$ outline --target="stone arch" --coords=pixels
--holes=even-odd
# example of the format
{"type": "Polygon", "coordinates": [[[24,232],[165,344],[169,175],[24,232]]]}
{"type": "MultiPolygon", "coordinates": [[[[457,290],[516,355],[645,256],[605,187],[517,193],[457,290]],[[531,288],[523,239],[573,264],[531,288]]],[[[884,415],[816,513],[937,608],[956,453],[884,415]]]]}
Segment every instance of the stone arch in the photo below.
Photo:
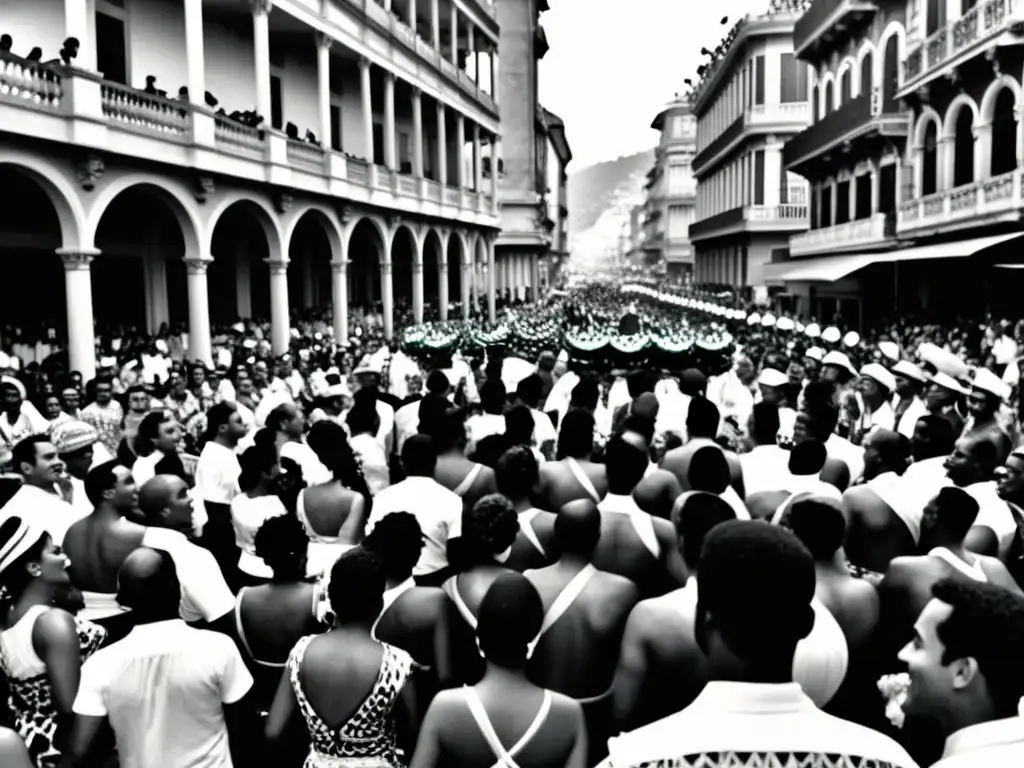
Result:
{"type": "Polygon", "coordinates": [[[331,269],[330,263],[340,259],[343,252],[343,234],[341,226],[335,213],[329,209],[316,205],[307,205],[290,212],[282,223],[284,242],[289,264],[288,271],[289,300],[290,306],[306,312],[333,304],[331,269]]]}
{"type": "Polygon", "coordinates": [[[982,176],[998,176],[1018,168],[1022,145],[1021,125],[1018,115],[1024,91],[1013,77],[1004,74],[994,80],[983,96],[980,107],[981,117],[980,128],[980,171],[982,176]]]}
{"type": "Polygon", "coordinates": [[[343,252],[343,227],[336,213],[328,208],[314,204],[298,208],[287,215],[282,222],[282,235],[284,246],[289,247],[296,229],[301,222],[308,217],[316,221],[321,225],[331,247],[332,257],[339,260],[343,252]]]}
{"type": "Polygon", "coordinates": [[[960,93],[948,106],[943,120],[942,134],[945,157],[944,163],[946,188],[958,187],[972,182],[978,178],[976,163],[978,151],[977,135],[979,122],[979,112],[976,103],[967,93],[960,93]]]}
{"type": "Polygon", "coordinates": [[[830,70],[821,79],[819,89],[820,104],[819,107],[819,113],[822,118],[826,117],[834,109],[835,103],[833,96],[833,92],[835,88],[835,76],[830,70]]]}
{"type": "Polygon", "coordinates": [[[925,132],[929,123],[934,122],[938,135],[942,136],[942,119],[936,110],[930,106],[924,106],[919,116],[913,132],[913,147],[918,148],[922,147],[925,139],[925,132]]]}
{"type": "Polygon", "coordinates": [[[463,268],[468,250],[464,234],[458,230],[453,230],[449,233],[446,256],[448,267],[449,301],[461,301],[463,268]]]}
{"type": "Polygon", "coordinates": [[[854,64],[854,60],[852,56],[848,56],[840,62],[836,72],[836,82],[839,83],[839,91],[837,103],[845,103],[848,98],[852,99],[858,92],[858,81],[857,70],[854,64]],[[844,82],[844,78],[848,78],[849,86],[848,91],[844,92],[843,86],[844,82]]]}
{"type": "Polygon", "coordinates": [[[390,258],[392,266],[392,275],[393,295],[396,303],[396,307],[411,308],[413,299],[413,288],[415,264],[418,247],[418,240],[412,226],[405,222],[400,222],[394,229],[390,244],[390,258]]]}
{"type": "Polygon", "coordinates": [[[137,187],[145,188],[168,205],[180,225],[185,247],[185,256],[200,257],[209,253],[206,235],[198,209],[198,205],[185,186],[173,179],[140,173],[132,173],[117,177],[97,191],[97,195],[89,211],[87,228],[88,238],[93,241],[102,218],[116,198],[129,189],[137,187]]]}
{"type": "Polygon", "coordinates": [[[875,70],[874,75],[876,83],[882,85],[885,92],[885,80],[887,52],[890,38],[897,37],[897,46],[896,50],[897,64],[895,68],[896,82],[891,86],[894,93],[903,83],[903,67],[898,64],[906,59],[906,33],[903,24],[894,20],[887,25],[878,41],[875,51],[875,70]]]}
{"type": "Polygon", "coordinates": [[[1021,86],[1013,76],[1004,73],[992,80],[982,97],[980,105],[979,125],[987,125],[992,122],[998,97],[1004,89],[1009,89],[1014,97],[1015,107],[1020,105],[1024,91],[1021,86]]]}
{"type": "Polygon", "coordinates": [[[979,112],[978,107],[973,98],[969,95],[965,93],[960,93],[952,100],[947,108],[943,119],[941,135],[944,138],[954,138],[956,123],[960,112],[965,107],[971,110],[973,121],[976,126],[979,121],[979,112]]]}
{"type": "Polygon", "coordinates": [[[347,242],[349,270],[349,291],[350,303],[365,308],[382,299],[381,267],[385,260],[390,261],[390,238],[384,224],[379,218],[369,215],[361,215],[352,223],[347,242]]]}
{"type": "Polygon", "coordinates": [[[870,92],[877,81],[874,70],[877,53],[876,49],[871,40],[865,40],[856,55],[856,63],[855,67],[856,77],[856,92],[858,96],[871,96],[870,92]]]}
{"type": "Polygon", "coordinates": [[[268,258],[273,261],[287,260],[284,248],[284,240],[281,229],[278,215],[268,202],[259,196],[244,194],[234,194],[226,197],[220,201],[210,214],[208,225],[208,246],[212,244],[212,238],[218,224],[225,213],[230,209],[238,205],[246,206],[254,215],[266,237],[268,249],[268,258]]]}
{"type": "Polygon", "coordinates": [[[10,166],[36,183],[53,205],[61,228],[61,247],[70,251],[87,250],[93,248],[93,240],[86,227],[87,215],[73,186],[59,169],[45,159],[23,152],[11,150],[0,150],[0,166],[10,166]]]}

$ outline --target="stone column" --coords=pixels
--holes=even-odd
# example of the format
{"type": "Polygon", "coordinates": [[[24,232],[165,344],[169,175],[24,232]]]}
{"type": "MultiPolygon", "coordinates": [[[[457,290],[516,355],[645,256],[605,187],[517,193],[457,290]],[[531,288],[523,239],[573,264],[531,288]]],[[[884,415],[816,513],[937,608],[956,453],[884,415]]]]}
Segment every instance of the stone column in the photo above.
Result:
{"type": "Polygon", "coordinates": [[[373,112],[372,103],[370,62],[367,58],[363,57],[359,59],[363,128],[365,139],[364,147],[366,156],[364,159],[371,165],[374,161],[374,149],[373,112]]]}
{"type": "Polygon", "coordinates": [[[80,371],[85,382],[95,378],[96,368],[96,358],[90,262],[101,252],[99,250],[77,251],[62,249],[56,249],[64,265],[69,361],[70,369],[80,371]]]}
{"type": "Polygon", "coordinates": [[[195,257],[197,258],[186,258],[189,331],[188,357],[193,360],[197,360],[209,367],[213,366],[210,322],[207,271],[211,258],[195,257]]]}
{"type": "Polygon", "coordinates": [[[490,193],[492,200],[492,206],[496,206],[498,199],[499,167],[499,163],[501,156],[501,142],[499,137],[496,135],[492,137],[491,146],[490,193]]]}
{"type": "Polygon", "coordinates": [[[272,103],[270,81],[270,49],[268,16],[273,4],[272,0],[250,0],[253,17],[254,51],[254,67],[256,83],[256,111],[270,124],[272,112],[272,103]]]}
{"type": "Polygon", "coordinates": [[[389,340],[393,339],[394,331],[393,300],[392,264],[389,253],[386,258],[381,264],[381,287],[384,321],[384,330],[385,338],[389,340]]]}
{"type": "Polygon", "coordinates": [[[396,134],[395,121],[395,103],[394,99],[395,85],[395,76],[389,72],[385,72],[384,79],[384,109],[385,115],[384,134],[384,144],[385,164],[388,169],[394,172],[397,168],[395,138],[396,134]]]}
{"type": "Polygon", "coordinates": [[[438,177],[438,181],[442,189],[442,202],[444,198],[444,189],[448,183],[447,137],[446,130],[446,106],[439,101],[436,106],[438,167],[437,171],[438,177]]]}
{"type": "Polygon", "coordinates": [[[348,325],[348,263],[347,258],[343,257],[340,261],[331,261],[332,282],[333,320],[335,339],[338,344],[348,341],[349,330],[348,325]]]}
{"type": "Polygon", "coordinates": [[[456,186],[461,190],[466,187],[465,170],[465,117],[460,113],[456,113],[456,154],[457,158],[456,179],[456,186]]]}
{"type": "Polygon", "coordinates": [[[515,297],[515,279],[513,267],[513,261],[514,257],[506,252],[505,256],[501,262],[504,275],[504,289],[510,299],[515,297]]]}
{"type": "Polygon", "coordinates": [[[473,188],[476,193],[482,193],[483,189],[482,174],[482,152],[480,130],[478,123],[473,123],[472,127],[473,155],[473,188]]]}
{"type": "Polygon", "coordinates": [[[451,62],[457,69],[458,65],[458,9],[455,3],[452,3],[450,14],[450,31],[451,49],[450,56],[451,62]]]}
{"type": "Polygon", "coordinates": [[[955,180],[955,136],[942,136],[939,141],[937,151],[937,168],[938,172],[937,191],[942,191],[953,188],[955,180]]]}
{"type": "Polygon", "coordinates": [[[413,86],[412,93],[413,141],[413,173],[416,178],[424,178],[424,149],[421,90],[413,86]]]}
{"type": "Polygon", "coordinates": [[[332,134],[331,107],[331,81],[330,76],[331,48],[333,44],[333,38],[326,34],[317,33],[316,37],[317,53],[318,98],[320,125],[320,139],[324,148],[328,150],[333,149],[331,139],[332,134]]]}
{"type": "Polygon", "coordinates": [[[834,227],[837,223],[837,213],[838,209],[837,204],[837,193],[838,185],[834,179],[831,183],[830,210],[830,226],[834,227]]]}
{"type": "Polygon", "coordinates": [[[185,36],[188,79],[189,99],[191,103],[205,107],[205,67],[202,0],[185,0],[184,7],[185,36]]]}
{"type": "Polygon", "coordinates": [[[485,244],[487,256],[487,301],[488,321],[492,324],[496,322],[496,270],[494,237],[490,236],[485,239],[485,244]]]}
{"type": "Polygon", "coordinates": [[[879,212],[880,186],[880,167],[876,166],[872,166],[870,170],[871,199],[870,208],[870,215],[873,216],[879,212]]]}
{"type": "Polygon", "coordinates": [[[979,123],[973,128],[974,141],[974,172],[973,177],[976,181],[991,178],[991,162],[993,149],[992,142],[992,123],[979,123]]]}
{"type": "Polygon", "coordinates": [[[79,40],[80,45],[74,65],[84,70],[95,71],[97,67],[96,60],[96,40],[90,33],[94,26],[90,24],[90,9],[91,3],[87,0],[64,0],[64,38],[73,37],[79,40]]]}
{"type": "Polygon", "coordinates": [[[272,353],[276,356],[281,355],[287,352],[290,344],[290,324],[288,282],[287,274],[288,268],[288,262],[284,260],[271,260],[266,260],[270,273],[271,336],[272,353]]]}
{"type": "Polygon", "coordinates": [[[540,301],[540,278],[539,259],[538,254],[532,253],[529,258],[530,268],[531,297],[534,302],[540,301]]]}
{"type": "Polygon", "coordinates": [[[439,52],[441,48],[440,21],[440,17],[439,0],[431,0],[431,14],[432,36],[432,44],[439,52]]]}

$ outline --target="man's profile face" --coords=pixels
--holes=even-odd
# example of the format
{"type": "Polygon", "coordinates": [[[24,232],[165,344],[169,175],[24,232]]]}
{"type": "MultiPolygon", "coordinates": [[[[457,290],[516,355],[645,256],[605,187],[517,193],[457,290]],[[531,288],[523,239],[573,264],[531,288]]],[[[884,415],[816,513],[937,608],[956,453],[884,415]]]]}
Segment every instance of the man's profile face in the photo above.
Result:
{"type": "Polygon", "coordinates": [[[961,664],[956,661],[946,665],[943,660],[945,649],[938,635],[938,628],[952,615],[953,607],[934,598],[924,608],[914,626],[914,638],[899,652],[898,659],[907,664],[910,682],[905,703],[902,708],[906,714],[927,715],[941,713],[945,708],[945,704],[959,686],[958,674],[961,664]]]}
{"type": "Polygon", "coordinates": [[[56,483],[63,473],[64,465],[59,457],[56,447],[50,442],[35,443],[35,462],[31,465],[23,463],[21,468],[24,475],[28,478],[37,480],[41,483],[48,484],[56,483]]]}

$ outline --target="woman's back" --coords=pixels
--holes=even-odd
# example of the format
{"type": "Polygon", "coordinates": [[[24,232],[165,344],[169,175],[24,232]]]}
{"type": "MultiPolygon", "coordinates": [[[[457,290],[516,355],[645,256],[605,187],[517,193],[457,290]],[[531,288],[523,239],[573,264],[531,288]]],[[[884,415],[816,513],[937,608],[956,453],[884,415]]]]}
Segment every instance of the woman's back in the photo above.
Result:
{"type": "MultiPolygon", "coordinates": [[[[330,542],[339,538],[351,517],[353,523],[360,522],[354,518],[363,516],[365,509],[365,503],[361,494],[346,488],[337,480],[307,488],[300,495],[300,506],[302,510],[299,515],[300,520],[304,525],[311,540],[319,539],[330,542]]],[[[355,540],[346,540],[339,543],[353,544],[355,540]]],[[[358,533],[362,533],[360,525],[358,533]]]]}
{"type": "Polygon", "coordinates": [[[438,456],[434,477],[435,481],[457,494],[463,499],[464,507],[471,508],[479,499],[488,494],[496,492],[496,484],[493,470],[481,464],[472,461],[465,457],[454,455],[438,456]]]}

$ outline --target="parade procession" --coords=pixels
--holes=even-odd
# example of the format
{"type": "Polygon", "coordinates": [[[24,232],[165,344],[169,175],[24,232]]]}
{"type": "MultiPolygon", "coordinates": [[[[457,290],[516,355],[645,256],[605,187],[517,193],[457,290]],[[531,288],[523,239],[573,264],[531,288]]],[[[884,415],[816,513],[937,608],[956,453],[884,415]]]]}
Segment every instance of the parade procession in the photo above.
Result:
{"type": "Polygon", "coordinates": [[[0,13],[0,245],[6,277],[0,311],[0,768],[1019,768],[1024,765],[1024,278],[1023,0],[720,0],[267,0],[4,0],[0,13]]]}

